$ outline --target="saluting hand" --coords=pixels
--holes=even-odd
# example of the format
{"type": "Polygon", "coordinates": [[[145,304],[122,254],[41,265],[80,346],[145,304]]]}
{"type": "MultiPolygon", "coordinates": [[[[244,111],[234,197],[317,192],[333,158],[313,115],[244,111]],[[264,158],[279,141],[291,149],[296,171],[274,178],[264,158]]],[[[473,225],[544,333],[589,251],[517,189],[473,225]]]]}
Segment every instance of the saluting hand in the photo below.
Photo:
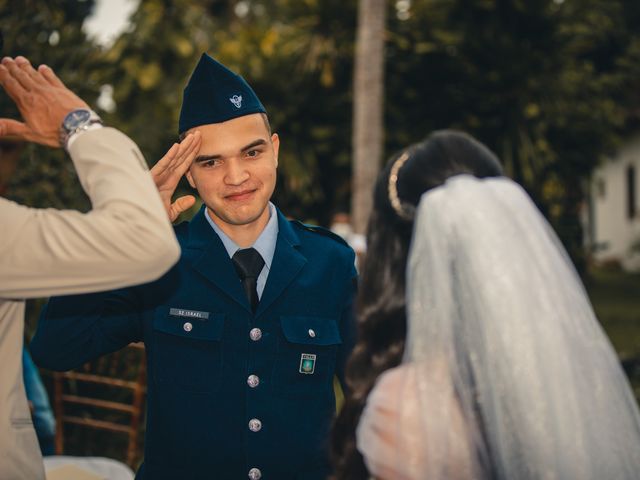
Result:
{"type": "Polygon", "coordinates": [[[49,67],[41,65],[35,70],[26,58],[19,56],[14,59],[10,57],[3,57],[0,66],[0,83],[6,92],[15,102],[25,122],[0,117],[0,137],[12,137],[53,147],[60,147],[59,129],[66,114],[75,109],[88,107],[86,103],[66,87],[49,67]]]}
{"type": "Polygon", "coordinates": [[[183,196],[178,198],[172,203],[172,197],[182,176],[186,173],[199,151],[201,143],[201,136],[199,130],[194,133],[187,135],[179,144],[175,142],[165,155],[151,168],[150,172],[154,181],[171,222],[175,221],[181,213],[193,206],[195,202],[195,197],[191,195],[183,196]]]}

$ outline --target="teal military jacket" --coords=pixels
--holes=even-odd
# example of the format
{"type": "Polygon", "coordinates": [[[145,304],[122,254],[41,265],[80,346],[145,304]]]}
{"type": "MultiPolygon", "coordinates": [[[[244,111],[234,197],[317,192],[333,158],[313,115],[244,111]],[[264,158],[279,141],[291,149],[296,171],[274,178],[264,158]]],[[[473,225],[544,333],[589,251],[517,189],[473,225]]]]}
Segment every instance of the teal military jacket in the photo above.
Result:
{"type": "Polygon", "coordinates": [[[138,341],[144,341],[148,362],[148,398],[144,462],[137,473],[137,479],[205,479],[321,480],[330,473],[327,455],[328,435],[336,404],[332,383],[335,374],[343,385],[345,361],[355,341],[353,307],[356,279],[353,251],[340,239],[327,231],[289,221],[278,211],[279,234],[271,268],[257,311],[253,315],[228,253],[200,210],[191,222],[178,225],[175,230],[182,248],[182,257],[175,267],[154,283],[105,293],[52,298],[46,306],[30,348],[34,359],[41,367],[66,371],[94,358],[138,341]]]}

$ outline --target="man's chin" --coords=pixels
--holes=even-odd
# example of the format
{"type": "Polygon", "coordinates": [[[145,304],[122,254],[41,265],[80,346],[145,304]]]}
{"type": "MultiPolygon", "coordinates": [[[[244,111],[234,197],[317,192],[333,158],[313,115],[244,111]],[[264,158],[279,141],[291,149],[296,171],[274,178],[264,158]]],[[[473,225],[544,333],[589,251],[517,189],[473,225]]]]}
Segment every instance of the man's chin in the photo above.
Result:
{"type": "Polygon", "coordinates": [[[253,224],[258,222],[261,218],[268,206],[266,206],[263,210],[257,213],[255,212],[249,212],[245,213],[239,212],[232,214],[218,214],[215,212],[213,212],[212,219],[215,215],[215,219],[223,222],[229,225],[236,226],[249,226],[253,224]]]}

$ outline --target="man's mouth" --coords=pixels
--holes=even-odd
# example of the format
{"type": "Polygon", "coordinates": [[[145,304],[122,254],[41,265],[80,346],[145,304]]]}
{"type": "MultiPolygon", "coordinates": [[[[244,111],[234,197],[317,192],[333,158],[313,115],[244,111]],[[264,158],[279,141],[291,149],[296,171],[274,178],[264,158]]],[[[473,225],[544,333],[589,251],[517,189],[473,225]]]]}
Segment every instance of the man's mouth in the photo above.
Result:
{"type": "Polygon", "coordinates": [[[253,195],[256,190],[254,189],[247,189],[249,190],[245,190],[224,196],[225,200],[232,201],[243,201],[249,199],[253,195]]]}

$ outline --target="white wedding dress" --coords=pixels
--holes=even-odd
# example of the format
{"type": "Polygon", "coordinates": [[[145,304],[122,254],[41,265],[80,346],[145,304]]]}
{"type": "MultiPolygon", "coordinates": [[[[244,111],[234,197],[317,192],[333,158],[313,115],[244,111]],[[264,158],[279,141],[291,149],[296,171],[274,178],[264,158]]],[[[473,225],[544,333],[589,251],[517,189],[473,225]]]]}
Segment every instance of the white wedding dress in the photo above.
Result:
{"type": "Polygon", "coordinates": [[[462,174],[422,196],[417,212],[407,271],[407,339],[403,364],[382,374],[369,396],[357,430],[357,445],[372,476],[383,480],[458,479],[632,480],[640,478],[640,413],[619,361],[595,317],[586,294],[560,242],[528,196],[517,184],[505,178],[480,179],[462,174]]]}

